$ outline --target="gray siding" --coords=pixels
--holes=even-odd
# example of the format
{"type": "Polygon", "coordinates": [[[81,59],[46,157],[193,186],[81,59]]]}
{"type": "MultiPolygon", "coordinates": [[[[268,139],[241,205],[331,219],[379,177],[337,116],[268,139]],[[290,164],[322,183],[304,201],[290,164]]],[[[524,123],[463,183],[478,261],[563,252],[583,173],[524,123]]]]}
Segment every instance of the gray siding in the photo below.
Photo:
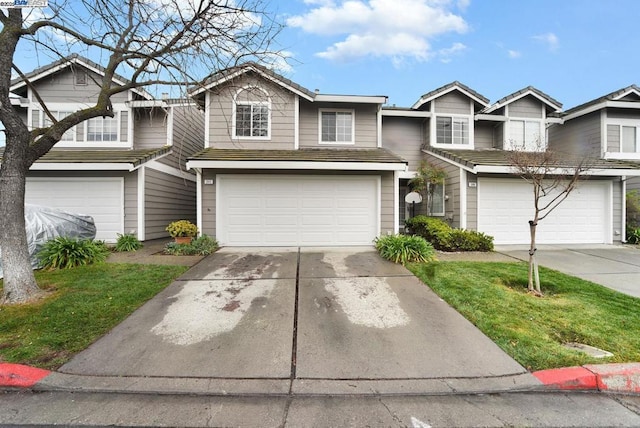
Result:
{"type": "Polygon", "coordinates": [[[495,124],[490,122],[475,122],[474,127],[474,145],[475,149],[490,149],[495,147],[494,138],[494,132],[495,124]]]}
{"type": "Polygon", "coordinates": [[[207,179],[215,180],[216,174],[216,170],[204,169],[202,175],[202,204],[201,208],[202,212],[202,221],[201,232],[210,236],[216,237],[216,185],[204,185],[204,180],[207,179]]]}
{"type": "Polygon", "coordinates": [[[422,159],[422,155],[421,148],[425,140],[424,128],[424,119],[418,118],[387,117],[383,116],[382,135],[382,147],[391,151],[409,162],[409,170],[414,172],[418,168],[422,159]]]}
{"type": "Polygon", "coordinates": [[[601,135],[600,112],[594,112],[568,121],[561,125],[557,124],[552,125],[549,129],[549,140],[548,144],[550,148],[556,151],[576,154],[582,156],[599,156],[601,152],[601,135]]]}
{"type": "Polygon", "coordinates": [[[621,180],[614,180],[612,184],[612,196],[613,201],[612,210],[613,219],[612,226],[613,227],[612,234],[613,243],[620,243],[625,238],[622,234],[623,226],[622,222],[623,214],[623,201],[626,195],[623,195],[623,186],[621,180]]]}
{"type": "Polygon", "coordinates": [[[640,192],[640,177],[635,177],[628,179],[626,183],[626,188],[627,192],[634,190],[640,192]]]}
{"type": "Polygon", "coordinates": [[[186,160],[190,156],[204,148],[204,134],[205,130],[204,119],[204,114],[194,106],[175,106],[170,110],[173,117],[172,154],[162,158],[158,162],[160,162],[182,171],[186,171],[186,160]]]}
{"type": "Polygon", "coordinates": [[[621,152],[620,126],[616,125],[607,125],[607,152],[621,152]]]}
{"type": "Polygon", "coordinates": [[[178,220],[185,219],[195,223],[196,219],[196,183],[146,167],[145,172],[145,239],[155,239],[169,236],[165,229],[170,222],[178,220]]]}
{"type": "Polygon", "coordinates": [[[477,184],[477,176],[467,171],[466,174],[467,185],[466,189],[467,197],[467,209],[466,213],[467,221],[467,229],[472,230],[477,230],[478,207],[477,184]],[[476,187],[469,187],[468,183],[472,182],[476,183],[476,187]]]}
{"type": "Polygon", "coordinates": [[[124,175],[124,181],[124,227],[124,232],[139,236],[138,233],[138,171],[134,171],[124,175]]]}
{"type": "Polygon", "coordinates": [[[394,232],[394,212],[395,208],[394,201],[394,175],[393,171],[383,172],[381,179],[381,187],[380,204],[381,208],[380,217],[380,235],[383,236],[394,232]]]}
{"type": "Polygon", "coordinates": [[[536,118],[543,118],[542,102],[531,96],[527,96],[513,102],[509,104],[508,109],[509,113],[509,117],[536,118]]]}
{"type": "Polygon", "coordinates": [[[210,119],[209,139],[210,147],[221,148],[269,149],[280,150],[294,149],[294,143],[295,117],[294,113],[295,97],[292,93],[263,79],[258,78],[252,75],[243,75],[242,77],[211,92],[209,109],[210,119]],[[257,86],[267,91],[271,100],[271,134],[270,139],[240,139],[232,135],[233,125],[232,121],[233,115],[233,99],[235,92],[247,86],[257,86]]]}
{"type": "Polygon", "coordinates": [[[640,120],[640,112],[636,110],[626,109],[619,109],[607,108],[607,117],[613,119],[627,119],[640,120]]]}
{"type": "Polygon", "coordinates": [[[372,148],[377,147],[377,114],[378,106],[369,104],[320,103],[313,103],[300,99],[300,106],[299,131],[299,143],[300,147],[343,147],[372,148]],[[320,109],[334,110],[353,110],[355,118],[355,144],[353,145],[320,143],[319,122],[319,113],[320,109]]]}
{"type": "MultiPolygon", "coordinates": [[[[87,85],[81,85],[75,83],[74,72],[71,68],[67,68],[44,78],[35,83],[35,87],[39,94],[46,102],[65,103],[90,103],[95,102],[100,91],[100,87],[94,81],[101,82],[102,77],[92,72],[88,72],[87,85]]],[[[127,92],[116,94],[111,97],[111,103],[124,103],[128,98],[127,92]]]]}
{"type": "Polygon", "coordinates": [[[164,110],[157,108],[136,108],[134,111],[134,149],[149,149],[162,147],[167,144],[167,116],[164,110]]]}
{"type": "Polygon", "coordinates": [[[465,95],[458,91],[455,90],[445,94],[433,101],[435,105],[435,112],[439,113],[466,114],[470,114],[471,110],[471,100],[465,95]]]}

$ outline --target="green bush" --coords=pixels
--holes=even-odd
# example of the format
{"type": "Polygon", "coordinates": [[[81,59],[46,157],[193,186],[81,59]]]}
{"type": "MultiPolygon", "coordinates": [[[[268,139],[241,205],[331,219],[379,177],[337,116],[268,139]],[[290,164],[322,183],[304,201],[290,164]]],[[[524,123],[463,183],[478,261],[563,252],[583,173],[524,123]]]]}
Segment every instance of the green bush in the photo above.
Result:
{"type": "Polygon", "coordinates": [[[640,244],[640,227],[636,227],[636,228],[627,229],[626,232],[626,241],[630,244],[640,244]]]}
{"type": "Polygon", "coordinates": [[[135,251],[143,247],[143,245],[137,238],[137,237],[131,234],[118,234],[117,241],[115,247],[115,251],[120,252],[126,252],[135,251]]]}
{"type": "Polygon", "coordinates": [[[108,249],[104,242],[100,241],[86,240],[80,240],[72,238],[62,237],[57,238],[47,241],[40,250],[37,255],[41,268],[50,269],[67,269],[79,266],[105,261],[109,253],[108,249]]]}
{"type": "Polygon", "coordinates": [[[406,225],[410,231],[422,237],[432,244],[437,249],[443,251],[493,251],[493,237],[480,232],[462,229],[454,229],[441,219],[420,215],[407,220],[406,225]]]}
{"type": "Polygon", "coordinates": [[[383,258],[390,260],[396,263],[400,263],[404,265],[409,262],[426,262],[435,261],[436,257],[434,247],[420,236],[398,235],[387,235],[375,239],[375,247],[383,258]]]}
{"type": "Polygon", "coordinates": [[[208,255],[216,251],[219,247],[218,241],[206,235],[203,235],[193,240],[188,244],[178,244],[174,242],[169,243],[165,246],[164,253],[171,255],[208,255]]]}
{"type": "Polygon", "coordinates": [[[626,227],[628,231],[636,229],[640,227],[640,195],[637,190],[632,190],[626,193],[626,227]]]}

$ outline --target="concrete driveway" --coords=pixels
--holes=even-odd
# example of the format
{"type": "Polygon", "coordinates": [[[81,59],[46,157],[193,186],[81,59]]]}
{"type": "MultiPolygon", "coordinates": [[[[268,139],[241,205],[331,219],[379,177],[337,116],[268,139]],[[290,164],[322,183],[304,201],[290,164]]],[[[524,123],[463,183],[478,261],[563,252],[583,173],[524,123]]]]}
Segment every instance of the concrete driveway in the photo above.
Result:
{"type": "MultiPolygon", "coordinates": [[[[618,245],[584,245],[562,246],[543,245],[538,247],[537,256],[539,265],[543,266],[587,280],[594,282],[635,297],[640,297],[640,250],[634,247],[618,245]]],[[[495,251],[523,261],[528,261],[528,248],[521,246],[498,246],[495,251]]]]}
{"type": "Polygon", "coordinates": [[[510,385],[537,385],[538,381],[403,267],[381,259],[371,247],[355,249],[224,249],[206,258],[110,332],[60,369],[61,373],[90,376],[144,378],[184,378],[218,382],[220,390],[263,391],[289,393],[355,392],[379,386],[379,381],[388,381],[386,392],[420,391],[426,385],[420,381],[435,380],[444,391],[455,390],[454,383],[480,378],[479,390],[489,378],[510,385]]]}

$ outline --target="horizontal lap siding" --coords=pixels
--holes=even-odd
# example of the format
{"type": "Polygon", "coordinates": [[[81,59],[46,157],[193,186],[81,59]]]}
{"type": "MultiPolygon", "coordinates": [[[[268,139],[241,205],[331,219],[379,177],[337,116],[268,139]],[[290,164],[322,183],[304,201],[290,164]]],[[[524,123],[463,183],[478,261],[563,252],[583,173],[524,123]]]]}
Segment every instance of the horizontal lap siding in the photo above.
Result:
{"type": "Polygon", "coordinates": [[[435,112],[438,114],[444,113],[455,114],[464,114],[468,115],[471,114],[471,100],[465,95],[457,91],[452,91],[444,95],[433,101],[435,105],[435,112]]]}
{"type": "Polygon", "coordinates": [[[383,117],[382,136],[382,147],[391,151],[409,162],[409,171],[416,171],[420,165],[422,158],[421,148],[425,141],[424,128],[424,119],[393,117],[383,117]]]}
{"type": "Polygon", "coordinates": [[[613,204],[612,205],[612,225],[613,229],[612,231],[613,243],[619,243],[624,237],[622,236],[623,224],[622,217],[623,219],[623,199],[627,196],[623,194],[623,186],[620,180],[613,181],[612,200],[613,204]]]}
{"type": "Polygon", "coordinates": [[[563,124],[554,124],[549,129],[549,147],[558,152],[574,153],[583,156],[587,156],[592,155],[599,156],[601,151],[601,137],[600,112],[595,112],[567,121],[563,124]]]}
{"type": "Polygon", "coordinates": [[[173,119],[172,152],[169,156],[163,157],[158,161],[181,171],[186,171],[186,165],[187,158],[204,148],[204,113],[199,110],[194,106],[174,106],[172,110],[173,119]]]}
{"type": "Polygon", "coordinates": [[[607,125],[607,152],[621,152],[620,131],[620,126],[616,125],[607,125]]]}
{"type": "Polygon", "coordinates": [[[138,229],[138,171],[133,172],[125,175],[124,184],[124,192],[125,190],[124,199],[124,229],[125,233],[137,235],[138,229]]]}
{"type": "MultiPolygon", "coordinates": [[[[35,85],[40,96],[49,103],[95,103],[98,95],[100,91],[100,87],[93,82],[95,81],[101,82],[103,77],[88,71],[87,85],[80,85],[76,84],[74,75],[69,67],[59,72],[55,73],[40,80],[35,85]]],[[[127,92],[115,94],[111,97],[112,104],[123,103],[128,99],[127,92]]]]}
{"type": "Polygon", "coordinates": [[[145,168],[145,239],[154,239],[168,236],[165,227],[172,221],[185,219],[196,223],[196,186],[194,182],[157,171],[150,168],[145,168]]]}
{"type": "Polygon", "coordinates": [[[333,147],[350,148],[373,148],[377,147],[377,114],[378,106],[369,104],[322,103],[313,103],[300,99],[299,135],[300,133],[299,142],[300,147],[327,148],[333,147]],[[355,144],[351,145],[339,144],[320,144],[319,117],[319,113],[320,109],[333,110],[353,110],[355,117],[355,144]]]}
{"type": "Polygon", "coordinates": [[[134,111],[134,149],[150,149],[164,147],[167,143],[167,116],[164,110],[160,109],[136,108],[134,111]]]}
{"type": "Polygon", "coordinates": [[[243,75],[243,76],[210,93],[209,118],[209,135],[210,147],[228,149],[263,149],[286,150],[294,149],[295,143],[294,139],[295,121],[295,96],[290,92],[265,80],[257,78],[253,75],[243,75]],[[267,91],[271,100],[271,136],[269,140],[258,139],[241,139],[232,135],[233,129],[233,98],[235,93],[246,86],[257,86],[267,91]]]}
{"type": "Polygon", "coordinates": [[[472,230],[477,230],[478,225],[477,222],[478,216],[477,211],[478,213],[477,176],[467,171],[462,172],[466,174],[467,186],[466,184],[467,204],[466,211],[467,229],[472,230]],[[472,182],[476,183],[476,187],[469,187],[468,183],[472,182]]]}
{"type": "Polygon", "coordinates": [[[216,174],[214,170],[204,170],[202,174],[202,233],[215,237],[216,235],[216,187],[215,182],[216,174]],[[213,180],[213,184],[204,185],[204,180],[213,180]]]}
{"type": "MultiPolygon", "coordinates": [[[[448,200],[445,200],[445,219],[448,219],[454,227],[459,227],[460,223],[460,177],[459,168],[434,156],[426,155],[426,160],[435,167],[443,169],[446,173],[445,186],[445,194],[449,196],[448,200]]],[[[421,203],[420,212],[424,214],[426,212],[425,203],[421,203]]]]}
{"type": "Polygon", "coordinates": [[[380,214],[380,235],[383,236],[394,232],[395,219],[394,214],[395,209],[394,200],[394,176],[393,172],[384,172],[381,177],[380,214]]]}
{"type": "Polygon", "coordinates": [[[475,149],[489,149],[495,147],[494,140],[494,133],[495,125],[494,123],[480,122],[475,122],[474,127],[474,145],[475,149]]]}
{"type": "Polygon", "coordinates": [[[533,96],[528,96],[512,102],[508,106],[509,117],[518,118],[536,118],[540,119],[544,117],[543,116],[542,103],[533,96]]]}

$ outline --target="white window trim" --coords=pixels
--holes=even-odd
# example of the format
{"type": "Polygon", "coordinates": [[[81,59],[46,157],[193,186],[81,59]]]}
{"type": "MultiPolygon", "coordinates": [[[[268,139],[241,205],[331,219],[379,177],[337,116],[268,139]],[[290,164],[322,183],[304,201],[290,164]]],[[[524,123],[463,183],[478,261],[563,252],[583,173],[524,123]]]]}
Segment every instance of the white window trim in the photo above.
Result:
{"type": "Polygon", "coordinates": [[[621,119],[609,119],[605,120],[604,129],[605,142],[604,144],[605,150],[608,150],[609,144],[607,137],[608,137],[608,126],[617,126],[619,130],[620,146],[619,151],[613,152],[605,151],[605,158],[610,159],[631,159],[636,160],[640,159],[640,120],[619,118],[621,119]],[[636,152],[622,152],[622,127],[636,127],[636,152]]]}
{"type": "Polygon", "coordinates": [[[320,145],[355,145],[355,109],[338,109],[322,108],[318,110],[318,141],[320,145]],[[351,141],[322,141],[322,113],[351,113],[351,141]]]}
{"type": "Polygon", "coordinates": [[[233,97],[232,112],[232,139],[239,140],[252,140],[256,141],[263,140],[263,141],[271,139],[272,113],[272,102],[269,93],[261,87],[256,85],[247,85],[237,90],[233,97]],[[266,106],[268,111],[267,136],[238,136],[236,132],[237,105],[251,105],[266,106]],[[237,98],[240,93],[252,89],[256,89],[264,93],[267,97],[267,101],[242,101],[238,102],[237,98]]]}
{"type": "MultiPolygon", "coordinates": [[[[128,148],[132,147],[132,139],[130,135],[127,135],[127,141],[120,141],[121,137],[121,112],[124,111],[128,112],[128,120],[131,121],[132,115],[131,110],[125,104],[119,103],[113,104],[113,109],[118,119],[116,141],[88,141],[87,137],[88,129],[88,120],[82,122],[84,136],[84,141],[77,141],[77,125],[72,128],[73,132],[73,140],[65,141],[59,141],[55,146],[59,148],[128,148]]],[[[74,112],[91,106],[86,104],[74,103],[46,103],[47,107],[50,111],[67,111],[74,112]]],[[[39,103],[33,103],[29,109],[28,117],[29,123],[32,123],[32,114],[34,110],[38,110],[40,115],[39,122],[40,127],[44,127],[45,113],[39,103]]]]}
{"type": "Polygon", "coordinates": [[[430,136],[431,146],[436,148],[451,149],[474,149],[474,124],[473,115],[443,113],[438,113],[431,117],[433,117],[430,128],[430,136]],[[437,143],[437,118],[462,118],[467,119],[467,121],[469,128],[468,144],[443,144],[437,143]]]}
{"type": "MultiPolygon", "coordinates": [[[[435,217],[444,217],[446,212],[446,205],[445,207],[446,201],[446,185],[444,182],[442,185],[441,183],[442,189],[442,211],[440,212],[432,212],[428,215],[435,217]]],[[[430,209],[430,207],[427,207],[427,213],[430,209]]]]}
{"type": "MultiPolygon", "coordinates": [[[[547,148],[547,143],[545,121],[544,119],[535,118],[513,117],[509,117],[507,121],[504,124],[505,128],[503,134],[504,141],[503,142],[503,146],[504,150],[515,150],[511,139],[509,138],[511,129],[511,122],[524,122],[525,129],[525,137],[526,135],[526,122],[534,122],[538,123],[540,131],[540,136],[543,150],[536,150],[539,151],[545,151],[547,148]]],[[[526,140],[525,142],[525,147],[527,147],[526,140]]]]}

